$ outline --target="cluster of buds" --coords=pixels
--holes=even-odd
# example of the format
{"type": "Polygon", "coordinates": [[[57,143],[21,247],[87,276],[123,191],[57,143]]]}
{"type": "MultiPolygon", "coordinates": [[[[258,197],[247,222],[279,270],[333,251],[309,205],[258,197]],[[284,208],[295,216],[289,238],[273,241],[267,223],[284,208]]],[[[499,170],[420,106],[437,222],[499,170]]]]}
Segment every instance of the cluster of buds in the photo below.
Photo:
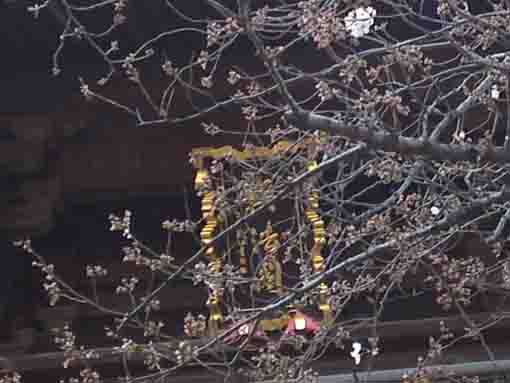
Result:
{"type": "Polygon", "coordinates": [[[96,371],[90,368],[85,368],[80,371],[80,373],[81,383],[100,383],[101,379],[100,374],[96,371]]]}
{"type": "Polygon", "coordinates": [[[173,265],[174,257],[171,256],[166,254],[161,254],[159,257],[159,261],[161,265],[162,268],[165,268],[170,266],[173,265]]]}
{"type": "Polygon", "coordinates": [[[313,0],[309,1],[303,1],[298,4],[301,9],[298,24],[301,33],[304,37],[308,35],[312,37],[314,43],[320,48],[325,48],[329,46],[335,41],[341,39],[345,39],[346,33],[344,24],[337,14],[335,7],[323,7],[319,1],[313,0]]]}
{"type": "Polygon", "coordinates": [[[124,255],[123,262],[133,262],[138,266],[142,266],[146,267],[152,271],[158,270],[162,271],[166,270],[173,265],[174,258],[172,256],[165,254],[160,254],[158,258],[153,258],[142,255],[142,252],[135,242],[132,246],[127,246],[123,248],[124,255]]]}
{"type": "Polygon", "coordinates": [[[122,248],[123,254],[124,252],[123,262],[137,262],[138,265],[139,260],[142,256],[140,247],[135,243],[134,242],[133,246],[126,246],[122,248]]]}
{"type": "Polygon", "coordinates": [[[200,314],[197,317],[190,313],[188,313],[184,319],[184,331],[187,336],[192,337],[200,337],[206,334],[207,325],[206,323],[206,319],[204,315],[200,314]]]}
{"type": "Polygon", "coordinates": [[[144,357],[144,363],[148,368],[150,370],[160,370],[161,368],[160,363],[161,359],[161,355],[155,348],[153,343],[149,342],[148,348],[145,350],[144,357]]]}
{"type": "Polygon", "coordinates": [[[167,75],[167,76],[172,77],[176,74],[177,69],[174,67],[173,63],[169,60],[165,60],[161,67],[163,72],[167,75]]]}
{"type": "Polygon", "coordinates": [[[174,351],[175,356],[178,364],[183,364],[193,359],[196,355],[196,351],[194,347],[188,342],[179,342],[178,349],[174,351]]]}
{"type": "MultiPolygon", "coordinates": [[[[67,383],[98,383],[102,381],[100,374],[96,371],[90,368],[85,368],[80,371],[80,378],[72,377],[67,380],[67,383]]],[[[58,383],[66,383],[65,379],[61,379],[58,383]]]]}
{"type": "MultiPolygon", "coordinates": [[[[217,124],[211,123],[205,123],[205,122],[201,124],[204,129],[204,132],[209,135],[213,136],[218,134],[221,132],[221,128],[216,125],[217,124]]],[[[190,162],[193,163],[193,159],[190,159],[190,162]]]]}
{"type": "Polygon", "coordinates": [[[387,232],[391,231],[391,226],[389,226],[391,222],[390,216],[387,214],[379,214],[372,217],[367,220],[366,225],[361,228],[361,234],[368,234],[378,232],[387,232]]]}
{"type": "Polygon", "coordinates": [[[105,277],[107,276],[108,272],[105,268],[99,265],[87,265],[86,268],[86,275],[88,278],[105,277]]]}
{"type": "Polygon", "coordinates": [[[346,347],[345,346],[344,342],[350,340],[351,336],[350,331],[341,326],[340,325],[337,329],[334,339],[335,339],[335,346],[338,348],[343,349],[346,347]]]}
{"type": "Polygon", "coordinates": [[[80,91],[81,93],[84,97],[86,101],[90,101],[92,100],[94,96],[94,92],[90,89],[90,86],[86,83],[85,83],[83,79],[80,79],[80,91]]]}
{"type": "Polygon", "coordinates": [[[161,303],[159,299],[153,299],[149,301],[149,303],[145,306],[145,310],[146,312],[155,311],[159,311],[161,307],[161,303]]]}
{"type": "Polygon", "coordinates": [[[277,354],[277,349],[273,344],[268,344],[267,348],[263,349],[256,355],[251,358],[256,365],[257,369],[257,374],[263,375],[258,378],[262,378],[266,376],[272,376],[280,370],[279,368],[281,364],[281,357],[277,354]]]}
{"type": "Polygon", "coordinates": [[[29,239],[26,239],[22,240],[14,241],[13,244],[16,247],[21,248],[25,251],[29,253],[33,253],[33,249],[31,244],[31,240],[29,239]]]}
{"type": "Polygon", "coordinates": [[[439,0],[437,8],[437,14],[440,16],[444,17],[448,17],[449,16],[451,12],[450,7],[447,0],[439,0]]]}
{"type": "Polygon", "coordinates": [[[348,55],[342,62],[338,74],[341,79],[347,81],[345,82],[350,83],[353,81],[360,70],[367,67],[367,61],[357,55],[348,55]]]}
{"type": "Polygon", "coordinates": [[[62,328],[56,328],[51,331],[55,334],[54,341],[59,348],[61,350],[68,353],[74,351],[76,348],[76,338],[69,325],[67,324],[62,328]]]}
{"type": "Polygon", "coordinates": [[[400,182],[402,179],[402,167],[397,158],[388,157],[377,163],[377,165],[373,165],[369,166],[366,172],[367,176],[371,177],[376,176],[380,178],[384,183],[388,184],[394,182],[400,182]]]}
{"type": "Polygon", "coordinates": [[[304,383],[318,383],[319,381],[319,374],[318,372],[311,369],[308,369],[303,372],[302,377],[300,377],[300,381],[301,381],[304,383]]]}
{"type": "Polygon", "coordinates": [[[471,257],[465,260],[452,259],[443,253],[431,255],[432,264],[439,268],[437,275],[433,275],[426,278],[426,282],[433,282],[435,290],[438,292],[437,302],[446,310],[450,309],[455,301],[464,305],[468,305],[471,300],[472,288],[481,282],[481,278],[485,273],[486,268],[482,261],[478,258],[471,257]]]}
{"type": "Polygon", "coordinates": [[[49,298],[49,302],[50,306],[54,306],[58,301],[62,295],[62,291],[60,287],[57,283],[56,281],[53,281],[48,283],[44,283],[44,288],[47,293],[49,298]]]}
{"type": "Polygon", "coordinates": [[[197,262],[199,263],[195,264],[194,269],[192,273],[192,278],[194,285],[197,285],[207,280],[208,278],[208,269],[207,265],[203,262],[197,262]]]}
{"type": "Polygon", "coordinates": [[[241,108],[241,112],[245,120],[249,122],[252,122],[256,120],[258,112],[259,112],[258,108],[254,106],[244,106],[241,108]]]}
{"type": "Polygon", "coordinates": [[[159,337],[160,335],[161,330],[164,326],[164,323],[160,321],[157,322],[153,321],[147,321],[144,325],[144,336],[147,337],[159,337]]]}
{"type": "Polygon", "coordinates": [[[139,281],[138,278],[134,277],[129,277],[131,278],[122,278],[121,281],[121,285],[117,286],[116,291],[117,294],[130,293],[132,293],[136,287],[139,281]]]}
{"type": "Polygon", "coordinates": [[[397,203],[396,208],[403,212],[401,213],[408,214],[416,209],[419,205],[421,201],[421,197],[419,194],[415,193],[412,193],[408,194],[401,194],[399,198],[398,205],[397,203]]]}
{"type": "Polygon", "coordinates": [[[0,383],[21,383],[21,376],[19,373],[15,372],[9,372],[5,373],[2,373],[0,376],[0,383]]]}
{"type": "Polygon", "coordinates": [[[131,228],[131,220],[132,214],[130,210],[125,210],[124,215],[122,218],[114,214],[109,214],[109,218],[111,226],[110,227],[110,231],[121,231],[123,236],[128,239],[132,239],[131,228]]]}
{"type": "Polygon", "coordinates": [[[251,22],[254,27],[257,28],[257,27],[262,28],[265,23],[267,19],[270,9],[267,5],[263,6],[265,7],[259,8],[255,11],[255,15],[252,17],[251,22]]]}
{"type": "Polygon", "coordinates": [[[226,38],[242,31],[242,29],[237,20],[233,18],[227,18],[223,24],[215,21],[208,23],[206,32],[207,48],[217,44],[221,44],[224,40],[226,38]]]}
{"type": "Polygon", "coordinates": [[[113,22],[114,25],[118,25],[122,24],[126,22],[125,9],[127,6],[127,0],[117,0],[113,5],[114,9],[113,22]]]}
{"type": "Polygon", "coordinates": [[[332,99],[334,94],[333,91],[327,82],[326,82],[322,80],[315,85],[320,101],[323,102],[327,101],[331,99],[332,99]]]}
{"type": "Polygon", "coordinates": [[[44,281],[43,286],[48,295],[49,299],[49,305],[54,306],[60,298],[62,294],[62,291],[57,281],[54,265],[52,264],[46,264],[41,262],[33,261],[32,266],[39,268],[43,274],[45,282],[44,281]]]}
{"type": "Polygon", "coordinates": [[[205,71],[207,67],[207,64],[209,60],[209,55],[207,51],[205,50],[201,50],[197,59],[196,63],[205,71]]]}
{"type": "Polygon", "coordinates": [[[505,289],[510,289],[510,261],[506,260],[508,261],[505,261],[501,270],[502,284],[505,289]]]}
{"type": "Polygon", "coordinates": [[[233,85],[237,84],[240,79],[241,81],[241,77],[240,74],[233,70],[229,70],[228,75],[227,81],[232,85],[233,85]]]}
{"type": "Polygon", "coordinates": [[[124,60],[122,64],[123,70],[124,68],[125,73],[129,80],[134,82],[137,83],[140,81],[139,70],[134,66],[135,58],[134,54],[129,54],[124,60]]]}
{"type": "Polygon", "coordinates": [[[407,106],[403,104],[402,96],[393,94],[391,92],[387,91],[381,99],[381,103],[387,107],[391,110],[393,110],[402,115],[406,116],[410,113],[410,108],[407,106]]]}
{"type": "Polygon", "coordinates": [[[210,74],[210,75],[202,77],[201,80],[201,84],[203,88],[209,89],[213,87],[214,83],[212,74],[210,74]]]}
{"type": "Polygon", "coordinates": [[[383,57],[383,61],[385,65],[391,65],[397,63],[407,70],[409,73],[413,73],[420,69],[429,74],[432,68],[433,61],[428,57],[424,55],[420,47],[411,45],[410,46],[400,47],[394,50],[388,54],[383,57]]]}
{"type": "Polygon", "coordinates": [[[193,232],[195,228],[195,224],[191,221],[189,220],[179,221],[175,219],[171,221],[169,220],[165,220],[162,224],[162,228],[165,230],[175,232],[193,232]]]}
{"type": "Polygon", "coordinates": [[[29,13],[32,13],[34,18],[36,19],[39,17],[41,10],[45,9],[49,4],[49,2],[47,1],[42,2],[44,3],[37,3],[32,6],[28,6],[27,9],[29,13]]]}
{"type": "Polygon", "coordinates": [[[118,334],[115,330],[108,326],[105,326],[104,328],[106,337],[113,339],[119,339],[119,335],[118,334]]]}
{"type": "Polygon", "coordinates": [[[451,329],[447,327],[446,323],[444,321],[440,321],[440,340],[443,341],[450,341],[454,339],[454,334],[451,330],[451,329]]]}

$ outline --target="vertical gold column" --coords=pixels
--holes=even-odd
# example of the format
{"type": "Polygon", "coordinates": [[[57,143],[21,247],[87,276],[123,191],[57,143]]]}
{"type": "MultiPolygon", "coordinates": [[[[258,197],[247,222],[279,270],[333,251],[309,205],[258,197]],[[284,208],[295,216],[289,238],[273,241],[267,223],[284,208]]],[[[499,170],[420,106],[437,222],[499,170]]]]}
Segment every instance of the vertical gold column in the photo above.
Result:
{"type": "MultiPolygon", "coordinates": [[[[311,266],[314,273],[322,273],[325,269],[324,260],[322,256],[322,250],[326,242],[325,227],[324,223],[319,214],[319,193],[315,191],[311,191],[308,197],[308,205],[305,211],[305,215],[312,226],[313,239],[313,243],[311,251],[311,266]]],[[[328,285],[323,281],[318,287],[319,293],[319,298],[318,309],[322,312],[324,321],[328,323],[332,321],[332,315],[331,308],[328,302],[327,296],[328,292],[328,285]]],[[[308,170],[311,171],[317,167],[316,161],[311,161],[308,166],[308,170]]]]}
{"type": "Polygon", "coordinates": [[[281,295],[283,292],[283,274],[280,262],[277,258],[277,253],[280,247],[280,242],[278,233],[274,232],[271,224],[269,221],[265,231],[261,233],[261,238],[260,243],[263,247],[264,254],[264,258],[259,274],[261,278],[261,289],[271,293],[281,295]]]}
{"type": "MultiPolygon", "coordinates": [[[[202,218],[206,222],[200,233],[202,245],[207,248],[205,252],[209,260],[208,269],[209,273],[217,273],[221,272],[222,266],[221,259],[218,255],[212,243],[218,225],[218,221],[215,214],[215,209],[214,205],[216,196],[216,192],[212,188],[212,184],[209,173],[204,167],[202,159],[195,159],[195,165],[197,168],[197,173],[195,179],[195,189],[200,192],[202,199],[202,204],[201,208],[202,214],[202,218]]],[[[210,336],[213,336],[217,334],[221,325],[223,318],[220,305],[221,301],[221,295],[218,289],[210,289],[207,305],[209,309],[209,317],[208,324],[210,336]]]]}

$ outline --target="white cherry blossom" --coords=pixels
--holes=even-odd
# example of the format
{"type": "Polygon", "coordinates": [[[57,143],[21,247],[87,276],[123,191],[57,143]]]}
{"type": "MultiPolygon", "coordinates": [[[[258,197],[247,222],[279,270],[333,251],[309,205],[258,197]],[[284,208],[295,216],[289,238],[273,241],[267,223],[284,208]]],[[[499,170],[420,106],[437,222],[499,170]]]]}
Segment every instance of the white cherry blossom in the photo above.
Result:
{"type": "Polygon", "coordinates": [[[370,32],[370,28],[374,23],[374,18],[376,15],[376,10],[371,7],[361,7],[349,12],[344,19],[346,30],[349,31],[352,36],[356,38],[362,37],[370,32]]]}
{"type": "Polygon", "coordinates": [[[493,85],[491,88],[491,98],[496,100],[499,99],[500,95],[500,90],[497,85],[493,85]]]}
{"type": "Polygon", "coordinates": [[[354,361],[357,366],[360,362],[361,360],[361,354],[360,354],[362,347],[361,343],[357,342],[355,342],[352,344],[353,350],[350,354],[350,355],[354,360],[354,361]]]}

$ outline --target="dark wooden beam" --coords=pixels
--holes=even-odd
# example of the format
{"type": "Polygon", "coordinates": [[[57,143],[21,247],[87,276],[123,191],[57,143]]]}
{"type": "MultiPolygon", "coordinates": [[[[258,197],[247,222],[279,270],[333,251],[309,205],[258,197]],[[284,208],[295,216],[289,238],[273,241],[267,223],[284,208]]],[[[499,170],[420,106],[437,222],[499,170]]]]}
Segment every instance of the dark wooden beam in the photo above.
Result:
{"type": "MultiPolygon", "coordinates": [[[[444,322],[450,329],[458,334],[465,326],[464,320],[459,316],[448,317],[432,318],[424,320],[401,321],[391,322],[382,322],[378,324],[378,332],[383,347],[391,342],[398,341],[404,348],[410,338],[426,338],[439,334],[440,322],[444,322]]],[[[31,355],[17,356],[5,359],[12,367],[19,371],[29,371],[59,369],[67,356],[62,352],[54,352],[31,355]]],[[[399,358],[409,364],[409,358],[401,357],[406,353],[412,353],[415,357],[426,352],[427,343],[423,342],[422,347],[396,352],[390,348],[381,350],[381,358],[387,358],[387,367],[396,366],[400,367],[399,358]]],[[[115,362],[119,360],[120,352],[117,348],[105,347],[95,349],[100,358],[94,359],[93,364],[98,366],[115,362]]],[[[469,360],[469,355],[478,355],[477,358],[484,358],[484,351],[477,342],[469,342],[462,346],[464,356],[457,356],[453,355],[448,359],[454,362],[461,360],[469,360]]],[[[328,362],[331,366],[331,359],[338,361],[339,354],[344,356],[347,367],[352,366],[352,362],[348,356],[348,351],[340,351],[336,353],[330,353],[330,359],[326,358],[322,368],[326,369],[328,362]]],[[[497,355],[510,355],[510,348],[503,337],[500,342],[490,346],[498,350],[497,355]]],[[[494,325],[493,331],[510,330],[510,319],[505,319],[494,325]]],[[[354,338],[367,337],[371,335],[370,329],[364,329],[358,332],[353,332],[354,338]]],[[[476,320],[487,320],[491,318],[492,313],[485,313],[472,317],[476,320]]],[[[168,343],[160,343],[155,347],[168,348],[168,343]]],[[[143,355],[133,354],[134,361],[143,355]]],[[[191,343],[202,344],[199,339],[191,343]]]]}

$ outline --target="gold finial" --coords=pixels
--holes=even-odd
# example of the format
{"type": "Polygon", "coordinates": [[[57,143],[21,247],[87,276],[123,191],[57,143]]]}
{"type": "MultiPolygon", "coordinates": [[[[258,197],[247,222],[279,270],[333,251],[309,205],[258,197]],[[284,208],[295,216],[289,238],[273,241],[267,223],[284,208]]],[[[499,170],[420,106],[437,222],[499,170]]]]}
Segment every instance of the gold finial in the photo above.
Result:
{"type": "Polygon", "coordinates": [[[223,317],[220,306],[220,296],[217,290],[213,290],[210,294],[208,299],[206,303],[209,309],[209,313],[208,328],[210,336],[216,336],[219,332],[219,330],[223,321],[223,317]]]}

